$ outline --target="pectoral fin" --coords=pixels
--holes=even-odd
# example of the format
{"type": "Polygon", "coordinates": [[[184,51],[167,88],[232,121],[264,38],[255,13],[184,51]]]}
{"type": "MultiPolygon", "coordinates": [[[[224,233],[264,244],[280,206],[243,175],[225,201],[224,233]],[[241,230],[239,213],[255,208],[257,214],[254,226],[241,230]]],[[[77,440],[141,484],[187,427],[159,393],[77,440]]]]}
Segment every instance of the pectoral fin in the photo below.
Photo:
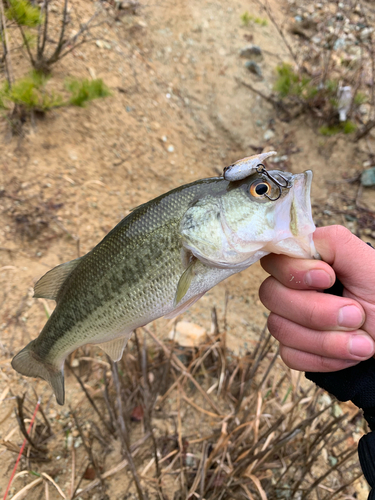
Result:
{"type": "Polygon", "coordinates": [[[122,337],[103,343],[99,344],[99,347],[115,362],[120,360],[122,356],[128,340],[131,333],[125,336],[127,337],[122,337]]]}
{"type": "Polygon", "coordinates": [[[43,277],[38,280],[34,287],[34,298],[45,298],[49,299],[56,300],[59,291],[62,285],[73,270],[78,265],[82,258],[83,257],[67,262],[57,266],[51,270],[46,273],[43,277]]]}
{"type": "Polygon", "coordinates": [[[194,274],[194,267],[196,263],[196,260],[193,260],[189,265],[181,276],[178,284],[175,299],[175,306],[176,304],[176,307],[186,294],[191,284],[194,274]]]}

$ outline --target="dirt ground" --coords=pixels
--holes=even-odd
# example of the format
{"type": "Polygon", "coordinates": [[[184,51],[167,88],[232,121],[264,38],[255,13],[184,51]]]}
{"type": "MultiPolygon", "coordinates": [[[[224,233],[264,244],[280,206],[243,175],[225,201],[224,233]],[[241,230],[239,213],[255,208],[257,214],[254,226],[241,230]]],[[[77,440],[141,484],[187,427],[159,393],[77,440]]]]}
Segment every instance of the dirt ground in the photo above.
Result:
{"type": "MultiPolygon", "coordinates": [[[[46,320],[46,307],[53,308],[53,302],[32,299],[33,284],[50,268],[88,252],[132,208],[182,184],[201,178],[216,176],[231,162],[265,148],[287,156],[285,169],[296,173],[310,168],[314,173],[312,200],[318,225],[340,223],[357,232],[355,223],[338,214],[321,210],[322,206],[355,188],[333,182],[357,175],[375,146],[374,136],[355,144],[342,134],[331,138],[321,137],[305,116],[288,123],[280,120],[272,106],[240,83],[248,82],[264,93],[272,88],[277,64],[291,57],[273,24],[244,26],[240,18],[245,10],[264,18],[264,13],[255,0],[177,1],[141,2],[137,15],[125,15],[116,21],[111,15],[111,7],[101,4],[108,21],[96,30],[96,39],[78,49],[57,65],[53,72],[53,81],[63,80],[66,75],[102,78],[112,92],[112,97],[94,101],[85,108],[60,108],[34,123],[25,123],[23,137],[10,137],[7,120],[0,122],[1,151],[0,168],[0,409],[0,439],[5,439],[16,427],[13,396],[35,389],[46,401],[51,393],[45,383],[21,377],[11,369],[9,361],[16,352],[38,334],[46,320]],[[261,63],[263,79],[249,72],[238,53],[250,41],[263,48],[264,58],[261,63]],[[269,140],[264,139],[268,129],[275,133],[269,140]]],[[[212,305],[217,307],[219,321],[223,320],[225,307],[229,348],[243,354],[254,345],[265,323],[266,310],[259,301],[258,289],[266,273],[256,264],[246,271],[232,277],[209,292],[183,316],[210,331],[212,305]]],[[[4,491],[14,464],[14,454],[2,446],[0,454],[3,464],[0,480],[0,491],[4,491]]],[[[76,380],[67,374],[67,406],[77,407],[83,401],[76,380]]],[[[96,7],[92,1],[75,0],[70,7],[83,21],[92,15],[96,7]]],[[[290,16],[287,2],[270,1],[276,20],[290,16]]],[[[171,329],[167,320],[161,319],[153,326],[161,338],[171,329]]],[[[111,499],[123,498],[116,478],[108,494],[111,499]]],[[[70,467],[64,464],[59,484],[66,491],[70,467]]],[[[51,400],[48,407],[51,418],[65,413],[51,400]]],[[[363,192],[363,203],[373,204],[373,190],[363,192]]],[[[21,55],[14,59],[15,72],[22,71],[21,55]]],[[[12,439],[18,446],[22,441],[17,430],[12,439]]],[[[25,484],[17,478],[13,492],[25,484]]],[[[371,236],[359,230],[359,235],[372,242],[371,236]]],[[[58,497],[51,489],[50,500],[58,497]]]]}

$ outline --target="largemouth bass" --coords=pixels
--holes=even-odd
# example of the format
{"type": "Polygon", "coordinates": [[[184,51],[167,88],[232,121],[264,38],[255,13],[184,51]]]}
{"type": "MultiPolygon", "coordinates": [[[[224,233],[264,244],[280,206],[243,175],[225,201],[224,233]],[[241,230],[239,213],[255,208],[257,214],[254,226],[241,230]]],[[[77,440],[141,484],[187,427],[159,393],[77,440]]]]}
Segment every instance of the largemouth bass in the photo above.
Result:
{"type": "Polygon", "coordinates": [[[241,180],[229,181],[222,177],[203,179],[177,188],[138,207],[109,232],[100,243],[84,256],[60,265],[48,272],[36,283],[34,296],[56,300],[57,305],[40,334],[12,359],[12,367],[23,375],[42,378],[50,384],[60,405],[64,404],[64,360],[72,351],[86,344],[98,344],[115,361],[119,360],[133,330],[162,316],[172,318],[182,313],[210,289],[226,278],[243,270],[269,253],[281,253],[300,258],[312,258],[316,253],[312,238],[315,227],[311,215],[310,192],[312,177],[312,171],[296,174],[262,169],[241,180]]]}

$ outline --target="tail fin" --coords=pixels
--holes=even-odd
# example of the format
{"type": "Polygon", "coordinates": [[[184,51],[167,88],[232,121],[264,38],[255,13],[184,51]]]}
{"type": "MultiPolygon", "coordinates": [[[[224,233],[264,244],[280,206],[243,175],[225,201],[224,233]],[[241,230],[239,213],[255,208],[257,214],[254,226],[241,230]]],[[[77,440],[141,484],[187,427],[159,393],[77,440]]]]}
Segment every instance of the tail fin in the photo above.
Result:
{"type": "Polygon", "coordinates": [[[58,404],[63,406],[65,398],[64,381],[63,367],[61,370],[50,364],[45,362],[34,352],[33,347],[34,341],[32,341],[14,357],[11,363],[12,366],[15,370],[23,375],[31,377],[39,377],[47,381],[53,390],[58,404]]]}

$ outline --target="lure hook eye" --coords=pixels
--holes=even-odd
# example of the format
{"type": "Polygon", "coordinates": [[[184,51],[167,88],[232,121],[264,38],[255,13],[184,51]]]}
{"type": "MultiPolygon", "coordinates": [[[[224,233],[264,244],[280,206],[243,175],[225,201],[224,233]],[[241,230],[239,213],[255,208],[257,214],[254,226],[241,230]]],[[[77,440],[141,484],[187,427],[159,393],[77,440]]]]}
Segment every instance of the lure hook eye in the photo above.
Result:
{"type": "Polygon", "coordinates": [[[276,201],[280,198],[282,193],[282,189],[290,189],[291,187],[289,180],[284,177],[280,173],[279,176],[283,179],[284,183],[284,184],[279,181],[279,180],[275,178],[266,170],[264,165],[262,164],[258,164],[256,168],[257,173],[261,174],[270,179],[277,186],[279,190],[279,194],[276,198],[272,198],[266,194],[264,196],[268,198],[271,201],[276,201]]]}

